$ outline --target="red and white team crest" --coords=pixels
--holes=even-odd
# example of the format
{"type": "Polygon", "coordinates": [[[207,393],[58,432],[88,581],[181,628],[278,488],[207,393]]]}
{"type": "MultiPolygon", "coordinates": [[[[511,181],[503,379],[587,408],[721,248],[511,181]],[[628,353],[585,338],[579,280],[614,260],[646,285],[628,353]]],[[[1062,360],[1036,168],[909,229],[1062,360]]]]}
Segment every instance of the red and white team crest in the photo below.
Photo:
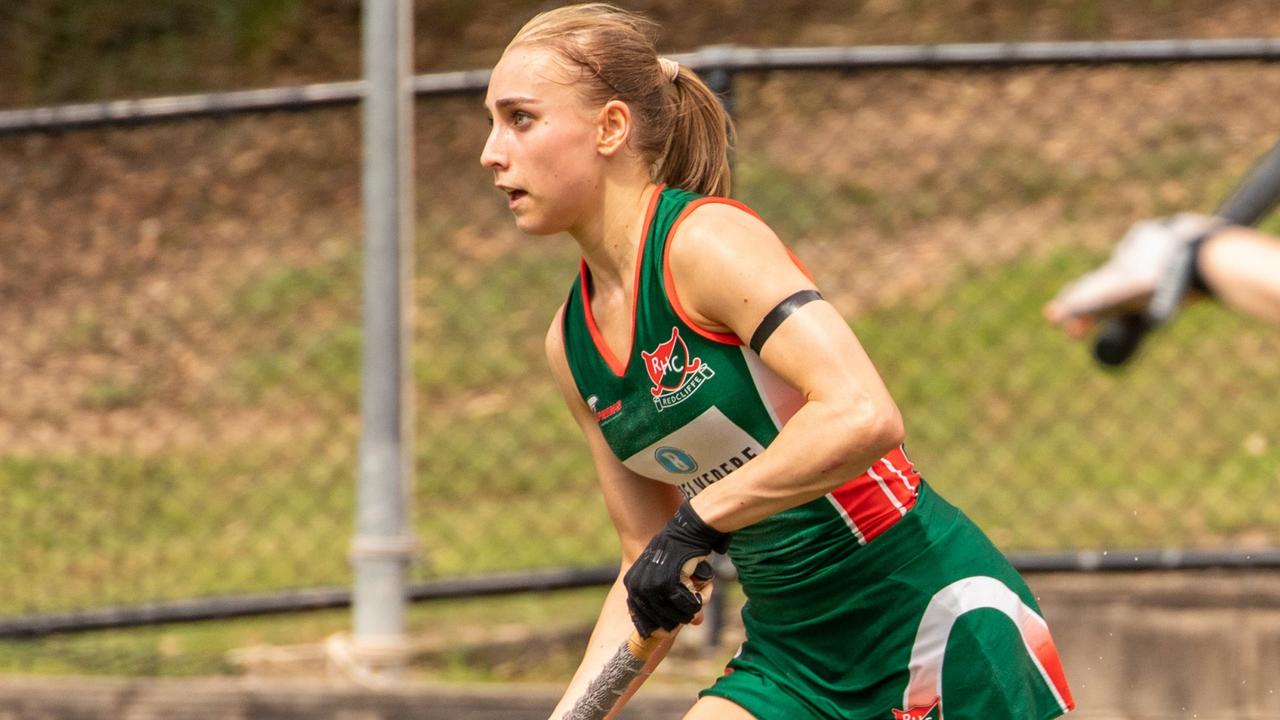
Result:
{"type": "Polygon", "coordinates": [[[690,358],[687,346],[679,334],[679,328],[673,326],[671,338],[651,352],[640,351],[646,370],[654,386],[650,389],[658,412],[682,402],[690,396],[708,379],[714,376],[713,370],[698,358],[690,358]]]}
{"type": "Polygon", "coordinates": [[[941,720],[940,706],[940,698],[935,697],[931,703],[926,706],[918,706],[905,710],[893,709],[894,720],[941,720]]]}

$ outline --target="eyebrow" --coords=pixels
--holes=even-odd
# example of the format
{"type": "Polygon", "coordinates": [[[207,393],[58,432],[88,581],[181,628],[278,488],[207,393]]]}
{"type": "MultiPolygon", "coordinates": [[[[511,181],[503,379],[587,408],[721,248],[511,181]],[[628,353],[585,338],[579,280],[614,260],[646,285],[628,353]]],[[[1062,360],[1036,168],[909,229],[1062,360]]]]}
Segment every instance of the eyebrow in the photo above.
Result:
{"type": "Polygon", "coordinates": [[[541,102],[535,98],[516,96],[498,99],[494,104],[499,109],[521,104],[538,104],[541,102]]]}

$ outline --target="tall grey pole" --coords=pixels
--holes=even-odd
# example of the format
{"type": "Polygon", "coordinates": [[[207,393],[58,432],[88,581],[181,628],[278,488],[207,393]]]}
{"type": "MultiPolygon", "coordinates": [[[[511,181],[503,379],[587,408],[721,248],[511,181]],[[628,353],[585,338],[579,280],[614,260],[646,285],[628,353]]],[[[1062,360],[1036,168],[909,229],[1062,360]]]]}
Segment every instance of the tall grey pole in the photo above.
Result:
{"type": "Polygon", "coordinates": [[[408,514],[413,460],[412,386],[409,360],[413,230],[412,153],[412,0],[364,0],[362,11],[363,55],[366,88],[363,104],[363,199],[365,242],[361,415],[362,423],[357,500],[356,534],[351,551],[354,570],[352,660],[372,677],[396,678],[406,658],[405,616],[407,571],[414,544],[408,514]]]}
{"type": "MultiPolygon", "coordinates": [[[[709,652],[714,652],[722,642],[728,614],[727,597],[727,587],[730,580],[736,579],[736,569],[726,555],[714,554],[710,559],[715,575],[715,580],[720,582],[721,592],[713,592],[710,602],[706,608],[704,617],[705,633],[705,649],[709,652]]],[[[702,72],[703,78],[710,89],[717,94],[726,112],[732,117],[735,111],[735,104],[733,94],[733,73],[723,67],[714,66],[702,72]]],[[[714,60],[728,49],[723,46],[713,46],[705,50],[714,60]]],[[[729,160],[731,170],[736,165],[731,146],[729,160]]]]}

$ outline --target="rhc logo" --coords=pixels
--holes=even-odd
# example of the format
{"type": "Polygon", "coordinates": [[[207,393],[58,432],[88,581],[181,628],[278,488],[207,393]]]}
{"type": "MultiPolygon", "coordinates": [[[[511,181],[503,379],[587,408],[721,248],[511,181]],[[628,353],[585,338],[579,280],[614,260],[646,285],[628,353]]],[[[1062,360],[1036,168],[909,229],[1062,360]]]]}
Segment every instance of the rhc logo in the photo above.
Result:
{"type": "Polygon", "coordinates": [[[707,380],[714,376],[713,370],[698,358],[690,358],[687,346],[679,334],[679,329],[673,326],[671,338],[657,347],[653,352],[641,351],[646,370],[654,386],[651,390],[658,412],[683,402],[690,396],[707,380]]]}
{"type": "Polygon", "coordinates": [[[941,713],[939,712],[940,698],[935,698],[929,705],[913,707],[908,710],[903,710],[893,709],[894,720],[941,720],[941,713]]]}

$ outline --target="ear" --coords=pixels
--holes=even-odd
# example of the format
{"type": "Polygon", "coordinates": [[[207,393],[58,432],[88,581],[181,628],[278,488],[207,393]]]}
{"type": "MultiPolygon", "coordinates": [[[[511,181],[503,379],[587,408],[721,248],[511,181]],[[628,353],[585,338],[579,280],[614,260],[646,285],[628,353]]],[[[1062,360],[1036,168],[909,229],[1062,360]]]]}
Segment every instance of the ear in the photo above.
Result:
{"type": "Polygon", "coordinates": [[[607,102],[600,111],[597,117],[597,149],[600,154],[610,158],[615,155],[626,146],[632,127],[632,116],[629,106],[624,102],[615,99],[607,102]]]}

